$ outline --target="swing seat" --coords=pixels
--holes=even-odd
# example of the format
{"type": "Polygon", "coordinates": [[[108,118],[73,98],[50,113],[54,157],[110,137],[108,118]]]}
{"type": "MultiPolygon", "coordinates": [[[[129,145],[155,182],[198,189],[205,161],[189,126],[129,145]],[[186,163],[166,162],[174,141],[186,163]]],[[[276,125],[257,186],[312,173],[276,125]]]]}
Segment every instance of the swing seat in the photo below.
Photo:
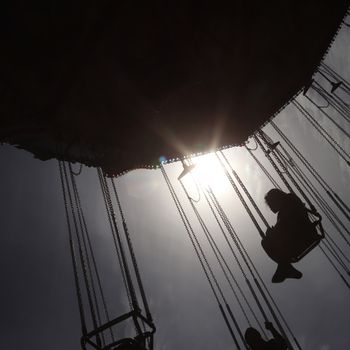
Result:
{"type": "Polygon", "coordinates": [[[277,262],[282,262],[295,263],[299,261],[317,246],[324,237],[323,229],[321,223],[321,216],[317,213],[312,212],[312,215],[316,216],[318,220],[300,223],[296,220],[295,225],[287,227],[280,226],[276,226],[268,230],[261,243],[263,248],[272,259],[277,262]],[[319,229],[320,233],[318,233],[317,226],[319,229]]]}
{"type": "Polygon", "coordinates": [[[318,222],[314,223],[313,222],[305,236],[304,234],[303,240],[298,240],[297,243],[294,248],[293,257],[291,258],[291,262],[294,263],[298,262],[316,247],[317,247],[320,242],[323,238],[323,236],[319,234],[318,235],[317,228],[318,222]]]}

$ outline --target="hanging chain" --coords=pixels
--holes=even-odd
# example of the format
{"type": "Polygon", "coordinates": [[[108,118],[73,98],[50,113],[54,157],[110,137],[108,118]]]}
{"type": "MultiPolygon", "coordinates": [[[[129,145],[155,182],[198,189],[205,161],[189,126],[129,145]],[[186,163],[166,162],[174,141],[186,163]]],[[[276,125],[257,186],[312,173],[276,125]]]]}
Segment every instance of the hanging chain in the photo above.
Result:
{"type": "Polygon", "coordinates": [[[240,348],[239,344],[228,320],[225,312],[222,306],[218,295],[210,278],[208,271],[210,267],[207,261],[205,256],[201,256],[200,251],[195,242],[194,237],[195,237],[193,229],[185,212],[181,205],[181,204],[172,185],[168,176],[162,164],[161,164],[160,168],[168,188],[182,221],[188,236],[191,242],[201,266],[204,273],[212,291],[217,302],[221,313],[227,326],[231,336],[234,342],[238,349],[240,348]]]}
{"type": "Polygon", "coordinates": [[[305,95],[305,98],[317,108],[318,108],[319,111],[331,122],[341,131],[349,138],[350,138],[350,134],[338,123],[332,118],[330,116],[326,111],[315,103],[309,96],[305,95]]]}
{"type": "MultiPolygon", "coordinates": [[[[236,261],[241,266],[237,256],[236,255],[230,242],[220,221],[219,220],[217,215],[214,210],[213,205],[210,201],[210,199],[205,191],[201,188],[207,203],[215,219],[215,220],[219,227],[221,232],[224,236],[225,240],[229,247],[236,261]]],[[[258,325],[264,336],[266,337],[265,329],[262,326],[256,314],[247,299],[245,294],[233,274],[232,270],[228,267],[227,267],[231,276],[231,277],[235,283],[236,287],[239,291],[241,295],[252,315],[254,319],[258,325]]],[[[247,316],[245,310],[244,313],[242,308],[242,311],[244,314],[247,320],[249,325],[251,324],[250,323],[247,316]]],[[[240,269],[241,271],[243,270],[243,275],[245,274],[244,270],[240,269]]]]}
{"type": "MultiPolygon", "coordinates": [[[[78,249],[80,260],[86,291],[88,302],[90,309],[91,316],[94,329],[98,328],[97,318],[96,315],[91,290],[90,282],[88,276],[88,268],[86,262],[86,257],[83,252],[82,247],[81,237],[80,237],[78,224],[75,212],[77,210],[77,206],[75,203],[75,208],[74,210],[73,199],[71,193],[67,171],[65,163],[62,164],[63,172],[67,187],[68,197],[73,219],[78,246],[78,249]]],[[[96,335],[96,341],[99,347],[101,347],[101,340],[99,335],[96,335]]]]}
{"type": "MultiPolygon", "coordinates": [[[[214,205],[218,211],[219,215],[227,229],[248,269],[253,278],[254,282],[256,285],[269,310],[281,333],[284,337],[287,342],[290,349],[293,349],[293,347],[289,340],[287,335],[284,329],[264,291],[256,277],[252,269],[253,268],[259,279],[267,292],[275,307],[278,313],[282,315],[278,307],[274,301],[266,286],[260,276],[248,254],[240,240],[237,234],[220,204],[212,190],[209,187],[209,192],[212,197],[214,205]]],[[[237,261],[238,265],[241,266],[241,270],[245,278],[247,284],[265,320],[268,321],[268,318],[250,282],[245,273],[241,264],[237,261]]],[[[296,340],[287,323],[283,317],[281,317],[284,322],[287,326],[287,328],[295,340],[296,340]]],[[[296,343],[299,347],[297,340],[296,343]]]]}
{"type": "MultiPolygon", "coordinates": [[[[122,219],[123,229],[124,227],[124,232],[128,246],[135,273],[137,282],[140,290],[142,300],[145,308],[146,316],[149,322],[152,323],[152,318],[148,304],[142,281],[137,262],[132,243],[129,231],[128,230],[126,222],[121,205],[114,181],[111,179],[112,186],[119,210],[122,219]]],[[[107,186],[106,176],[104,175],[105,181],[107,186]]]]}
{"type": "Polygon", "coordinates": [[[228,165],[235,178],[241,187],[256,211],[263,222],[267,228],[270,228],[270,226],[266,219],[259,208],[256,203],[252,197],[244,184],[237,173],[233,168],[226,157],[223,151],[220,151],[221,154],[224,159],[228,165]]]}
{"type": "MultiPolygon", "coordinates": [[[[86,251],[87,262],[89,270],[95,304],[96,305],[97,317],[100,324],[102,324],[101,317],[98,305],[97,296],[92,273],[91,264],[88,252],[88,248],[89,248],[92,264],[95,274],[97,282],[97,285],[101,298],[103,309],[107,322],[109,322],[110,318],[105,297],[103,291],[101,280],[98,270],[94,252],[91,243],[90,236],[85,217],[82,206],[78,189],[75,179],[73,170],[71,164],[69,164],[69,168],[71,176],[71,180],[75,199],[77,205],[78,217],[81,227],[82,237],[85,251],[86,251]]],[[[110,334],[113,341],[115,340],[113,330],[114,329],[110,328],[110,334]]],[[[104,345],[105,343],[104,334],[102,333],[102,338],[104,345]]]]}
{"type": "Polygon", "coordinates": [[[349,111],[338,101],[333,98],[333,96],[323,89],[323,87],[317,83],[313,85],[312,86],[313,90],[317,92],[327,103],[329,105],[336,111],[337,111],[342,118],[347,122],[350,122],[350,120],[349,111]]]}
{"type": "MultiPolygon", "coordinates": [[[[317,212],[313,204],[305,193],[299,185],[291,175],[289,171],[282,161],[281,160],[279,156],[279,153],[273,150],[272,150],[271,154],[272,153],[280,166],[281,166],[285,173],[298,191],[303,197],[307,203],[312,213],[316,215],[318,213],[317,212]]],[[[268,137],[261,129],[259,132],[260,136],[266,145],[268,145],[267,141],[268,137]]],[[[322,227],[320,223],[320,228],[322,231],[322,227]]],[[[291,189],[290,185],[289,188],[291,189]]],[[[293,192],[295,191],[290,191],[293,192]]]]}
{"type": "Polygon", "coordinates": [[[302,163],[314,177],[315,179],[326,192],[337,206],[340,204],[350,213],[350,209],[339,196],[328,184],[320,175],[316,170],[311,164],[302,154],[280,129],[272,120],[270,123],[284,141],[296,155],[302,163]],[[337,205],[336,200],[340,201],[337,205]]]}
{"type": "Polygon", "coordinates": [[[342,274],[341,272],[330,258],[327,254],[322,246],[320,246],[320,248],[324,255],[339,275],[347,287],[350,289],[350,285],[349,283],[342,274]]]}
{"type": "MultiPolygon", "coordinates": [[[[183,189],[190,203],[192,209],[196,217],[199,222],[201,227],[218,263],[225,277],[225,278],[229,285],[231,290],[233,293],[249,325],[250,324],[249,320],[234,288],[226,270],[225,271],[225,267],[227,268],[231,276],[233,276],[233,274],[220,250],[212,236],[208,228],[196,207],[193,202],[194,202],[189,195],[185,187],[181,181],[180,181],[183,189]]],[[[229,308],[229,313],[234,323],[238,333],[242,341],[246,346],[245,341],[242,333],[240,328],[231,310],[229,308]]]]}
{"type": "Polygon", "coordinates": [[[346,163],[346,164],[350,166],[350,161],[346,158],[350,157],[344,149],[322,126],[318,123],[317,122],[311,114],[295,100],[295,101],[292,102],[294,105],[301,113],[315,128],[320,134],[331,146],[336,152],[346,163]],[[343,153],[339,152],[342,151],[343,153]]]}
{"type": "Polygon", "coordinates": [[[64,182],[63,169],[62,161],[58,161],[59,166],[61,186],[62,190],[65,210],[67,224],[70,249],[72,261],[74,277],[76,291],[79,309],[79,312],[83,336],[86,336],[87,331],[84,308],[83,306],[82,295],[79,279],[76,256],[73,238],[72,230],[69,216],[68,205],[66,194],[66,190],[64,182]]]}
{"type": "Polygon", "coordinates": [[[105,183],[101,169],[98,169],[98,173],[100,180],[102,190],[106,198],[108,209],[110,212],[112,222],[116,236],[120,253],[122,263],[120,267],[125,272],[125,276],[127,284],[127,289],[130,294],[132,306],[135,311],[139,312],[140,310],[137,300],[136,295],[128,265],[121,238],[119,232],[115,215],[113,206],[108,188],[105,183]]]}
{"type": "MultiPolygon", "coordinates": [[[[248,151],[250,155],[255,161],[275,188],[277,188],[281,189],[281,188],[277,182],[275,180],[269,173],[267,170],[254,154],[250,148],[249,148],[245,145],[246,150],[248,151]]],[[[258,144],[257,145],[258,147],[258,144]]]]}
{"type": "Polygon", "coordinates": [[[292,188],[286,179],[284,175],[278,167],[271,157],[269,153],[265,148],[260,140],[257,135],[253,135],[254,138],[262,150],[266,157],[277,173],[282,181],[291,193],[293,193],[294,192],[292,188]]]}
{"type": "MultiPolygon", "coordinates": [[[[75,205],[75,207],[77,214],[81,236],[83,251],[83,255],[84,253],[86,261],[87,279],[91,287],[92,295],[90,296],[91,300],[91,308],[95,318],[96,326],[94,325],[95,329],[102,324],[101,320],[101,316],[98,303],[96,290],[93,277],[90,259],[87,247],[87,245],[84,233],[84,226],[82,220],[82,210],[81,205],[79,205],[77,190],[75,179],[72,171],[71,162],[68,165],[71,181],[73,193],[75,205]]],[[[101,334],[102,341],[102,345],[105,346],[105,339],[103,331],[101,334]]],[[[81,242],[78,243],[81,244],[81,242]]]]}
{"type": "Polygon", "coordinates": [[[341,76],[334,70],[329,66],[326,63],[322,62],[321,65],[322,68],[336,80],[338,80],[342,82],[344,87],[349,91],[350,91],[350,85],[348,81],[341,76]]]}
{"type": "Polygon", "coordinates": [[[244,199],[238,187],[233,180],[231,176],[224,165],[224,164],[216,152],[216,156],[220,163],[222,168],[223,169],[226,176],[233,188],[247,212],[258,231],[259,235],[263,238],[265,237],[265,234],[261,228],[254,215],[244,199]]]}
{"type": "Polygon", "coordinates": [[[131,297],[128,286],[128,283],[126,277],[125,271],[123,267],[123,262],[122,260],[120,251],[118,247],[117,237],[117,233],[115,231],[113,223],[111,216],[110,210],[105,193],[105,186],[103,182],[103,178],[100,177],[100,173],[98,171],[98,175],[102,194],[106,210],[106,212],[110,228],[113,241],[117,256],[118,261],[121,271],[123,282],[125,289],[130,309],[132,310],[133,308],[131,297]]]}

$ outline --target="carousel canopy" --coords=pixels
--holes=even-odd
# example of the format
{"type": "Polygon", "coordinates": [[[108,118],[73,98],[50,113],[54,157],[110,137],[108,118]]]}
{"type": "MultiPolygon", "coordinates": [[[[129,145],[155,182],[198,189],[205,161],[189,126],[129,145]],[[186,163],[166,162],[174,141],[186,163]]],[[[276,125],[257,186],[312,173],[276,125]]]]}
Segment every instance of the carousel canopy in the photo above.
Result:
{"type": "Polygon", "coordinates": [[[170,159],[240,144],[271,117],[308,82],[331,42],[347,10],[348,1],[291,1],[247,2],[222,0],[208,1],[93,1],[36,1],[28,2],[13,1],[10,8],[3,9],[1,71],[1,141],[26,149],[42,160],[53,158],[79,162],[93,166],[100,166],[113,175],[127,170],[155,164],[161,156],[170,159]]]}

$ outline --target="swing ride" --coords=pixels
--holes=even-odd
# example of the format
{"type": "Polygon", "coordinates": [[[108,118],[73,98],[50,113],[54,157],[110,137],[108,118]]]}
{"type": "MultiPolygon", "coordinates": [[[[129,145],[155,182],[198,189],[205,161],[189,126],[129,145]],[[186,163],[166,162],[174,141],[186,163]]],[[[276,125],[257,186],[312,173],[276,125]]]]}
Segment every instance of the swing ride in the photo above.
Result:
{"type": "Polygon", "coordinates": [[[291,1],[239,5],[223,0],[198,5],[191,1],[162,5],[154,1],[138,5],[103,2],[73,5],[66,2],[43,8],[45,16],[30,8],[25,24],[22,13],[8,21],[9,40],[4,43],[8,53],[1,58],[4,79],[2,113],[6,116],[1,127],[1,141],[29,151],[37,158],[58,160],[82,335],[81,344],[83,350],[153,350],[156,328],[133,245],[132,235],[117,188],[116,177],[136,168],[151,168],[160,171],[236,350],[249,348],[236,307],[248,326],[255,324],[266,337],[262,321],[269,325],[273,324],[289,349],[303,349],[235,228],[229,215],[212,187],[194,176],[195,187],[230,252],[235,268],[219,246],[195,199],[189,192],[184,179],[196,169],[196,157],[213,151],[216,161],[260,237],[265,251],[280,250],[289,264],[298,262],[318,247],[349,290],[350,262],[346,251],[350,246],[350,209],[346,202],[324,178],[271,117],[288,104],[310,124],[346,165],[350,166],[350,154],[318,121],[305,105],[307,100],[344,135],[350,139],[350,135],[334,115],[350,124],[350,108],[343,96],[350,96],[350,83],[323,60],[347,12],[348,1],[338,1],[335,7],[332,3],[312,1],[302,5],[291,1]],[[120,271],[129,311],[116,316],[110,312],[107,302],[78,182],[83,165],[95,167],[111,236],[120,271]],[[227,148],[241,145],[276,190],[285,189],[302,200],[307,220],[296,230],[305,231],[298,241],[281,240],[281,234],[268,234],[274,229],[227,154],[227,148]],[[183,167],[176,187],[167,171],[167,165],[181,160],[183,167]],[[229,287],[230,297],[217,276],[219,270],[229,287]],[[208,258],[202,242],[208,246],[218,270],[208,258]],[[186,207],[179,194],[179,187],[187,200],[186,207]],[[44,25],[49,34],[39,38],[44,25]],[[81,163],[79,171],[72,169],[75,162],[81,163]],[[265,164],[257,155],[258,151],[266,158],[265,164]],[[79,22],[74,21],[79,12],[81,17],[79,22]]]}

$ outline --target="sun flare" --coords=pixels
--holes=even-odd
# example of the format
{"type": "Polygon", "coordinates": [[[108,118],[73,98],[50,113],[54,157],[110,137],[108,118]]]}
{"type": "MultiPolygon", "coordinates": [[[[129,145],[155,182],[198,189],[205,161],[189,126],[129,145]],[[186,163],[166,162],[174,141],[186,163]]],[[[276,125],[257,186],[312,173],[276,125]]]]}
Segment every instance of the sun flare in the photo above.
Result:
{"type": "Polygon", "coordinates": [[[208,154],[208,155],[197,157],[192,159],[193,163],[195,166],[192,172],[193,179],[206,188],[210,187],[214,191],[217,193],[221,193],[228,190],[228,186],[227,181],[224,173],[215,155],[216,154],[208,154]]]}

